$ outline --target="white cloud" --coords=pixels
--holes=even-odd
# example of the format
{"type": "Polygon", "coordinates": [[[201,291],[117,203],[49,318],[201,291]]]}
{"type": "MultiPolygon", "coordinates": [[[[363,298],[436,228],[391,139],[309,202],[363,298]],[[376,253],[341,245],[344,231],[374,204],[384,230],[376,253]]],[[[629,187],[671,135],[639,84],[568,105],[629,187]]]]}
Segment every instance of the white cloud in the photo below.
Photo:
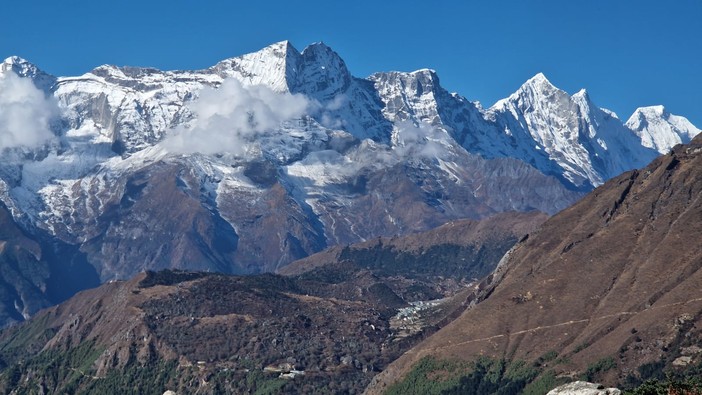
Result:
{"type": "Polygon", "coordinates": [[[42,145],[54,137],[50,129],[50,123],[53,118],[58,115],[58,106],[52,97],[46,97],[43,91],[35,87],[31,80],[22,78],[11,72],[0,73],[0,150],[7,148],[24,147],[32,148],[42,145]]]}
{"type": "Polygon", "coordinates": [[[441,158],[448,153],[447,148],[450,138],[446,132],[425,122],[421,122],[417,125],[408,120],[404,121],[396,122],[392,137],[393,147],[395,154],[402,158],[418,157],[433,158],[441,158]]]}
{"type": "Polygon", "coordinates": [[[278,93],[263,85],[245,86],[235,79],[226,79],[219,88],[206,88],[201,91],[198,99],[189,105],[189,109],[194,113],[195,119],[189,128],[179,127],[164,141],[164,145],[170,152],[214,154],[226,152],[241,156],[245,155],[255,137],[260,133],[279,127],[281,122],[302,116],[311,104],[304,96],[285,93],[278,93]]]}

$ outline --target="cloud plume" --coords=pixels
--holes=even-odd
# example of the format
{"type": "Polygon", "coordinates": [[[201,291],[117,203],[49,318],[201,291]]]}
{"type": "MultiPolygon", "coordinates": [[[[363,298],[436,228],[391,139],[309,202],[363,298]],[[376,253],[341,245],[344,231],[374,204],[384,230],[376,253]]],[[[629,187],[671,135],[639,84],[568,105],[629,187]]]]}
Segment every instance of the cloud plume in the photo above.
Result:
{"type": "Polygon", "coordinates": [[[219,88],[204,88],[200,93],[199,98],[188,106],[196,118],[189,127],[181,126],[173,130],[172,134],[164,141],[164,146],[171,152],[191,154],[192,153],[213,154],[226,152],[241,156],[245,155],[251,143],[258,134],[279,127],[282,122],[303,116],[310,104],[304,96],[287,93],[278,93],[263,85],[245,86],[235,79],[226,79],[219,88]]]}
{"type": "Polygon", "coordinates": [[[51,120],[58,115],[58,106],[54,100],[45,96],[44,92],[34,86],[31,80],[22,78],[11,72],[0,73],[0,149],[22,147],[33,148],[42,145],[54,137],[50,127],[51,120]]]}
{"type": "Polygon", "coordinates": [[[431,125],[425,122],[420,122],[416,125],[412,122],[408,120],[396,122],[393,132],[392,138],[393,148],[397,156],[401,158],[419,157],[432,159],[437,158],[444,159],[442,158],[449,153],[448,149],[451,139],[444,130],[431,125]]]}

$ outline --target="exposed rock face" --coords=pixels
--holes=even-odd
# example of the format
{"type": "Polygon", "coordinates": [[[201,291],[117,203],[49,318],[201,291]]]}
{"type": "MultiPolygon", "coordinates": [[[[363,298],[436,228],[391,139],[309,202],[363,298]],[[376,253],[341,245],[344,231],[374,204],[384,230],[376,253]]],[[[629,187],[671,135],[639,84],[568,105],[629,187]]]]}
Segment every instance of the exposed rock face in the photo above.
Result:
{"type": "MultiPolygon", "coordinates": [[[[475,105],[442,89],[434,71],[377,74],[367,80],[354,78],[336,53],[323,44],[313,44],[300,53],[288,42],[280,42],[255,53],[225,60],[210,68],[196,71],[161,71],[149,68],[101,66],[79,77],[50,77],[22,58],[8,58],[1,71],[30,79],[57,104],[60,117],[52,125],[56,139],[47,145],[30,150],[12,149],[0,169],[0,196],[26,230],[37,229],[81,249],[104,281],[129,277],[143,269],[184,268],[235,273],[268,272],[329,246],[425,230],[459,218],[481,218],[501,212],[537,210],[553,214],[582,196],[527,163],[504,154],[489,160],[468,151],[454,137],[488,125],[475,105]],[[260,104],[284,94],[309,103],[305,112],[241,139],[243,154],[180,152],[163,140],[199,125],[209,108],[197,107],[201,95],[233,79],[239,81],[238,98],[248,94],[260,104]],[[459,128],[449,119],[470,119],[473,123],[459,128]]],[[[209,104],[226,106],[227,97],[209,104]]],[[[210,125],[206,132],[217,133],[217,127],[210,125]]]]}
{"type": "MultiPolygon", "coordinates": [[[[534,361],[546,350],[552,350],[563,359],[549,368],[562,373],[585,372],[610,385],[627,380],[643,380],[655,369],[674,368],[669,364],[702,339],[702,294],[699,285],[702,280],[702,246],[692,242],[691,236],[702,233],[702,138],[698,137],[688,145],[676,146],[670,154],[657,159],[644,169],[623,174],[595,190],[573,206],[546,221],[537,233],[518,245],[504,260],[481,293],[483,301],[402,357],[380,375],[379,385],[369,388],[369,394],[380,390],[382,384],[397,380],[419,359],[428,355],[444,358],[470,359],[482,355],[534,361]]],[[[699,363],[698,355],[690,359],[693,364],[699,363]]]]}
{"type": "Polygon", "coordinates": [[[548,392],[547,395],[619,395],[623,392],[616,388],[605,388],[602,385],[581,381],[574,382],[562,385],[548,392]]]}
{"type": "MultiPolygon", "coordinates": [[[[629,130],[610,112],[597,108],[584,91],[572,96],[554,87],[543,75],[536,75],[515,93],[488,110],[442,88],[434,70],[377,73],[365,79],[354,78],[339,55],[322,43],[312,44],[300,52],[285,40],[253,53],[224,60],[205,70],[173,71],[104,65],[78,77],[52,77],[22,58],[10,57],[1,64],[0,77],[12,75],[31,80],[56,117],[49,125],[54,138],[39,146],[6,148],[0,168],[0,197],[25,232],[44,234],[81,251],[103,281],[128,278],[144,269],[181,268],[238,273],[269,272],[332,245],[341,245],[426,230],[456,219],[479,219],[506,211],[540,211],[552,214],[574,203],[585,191],[622,171],[643,165],[657,153],[644,136],[678,136],[678,129],[660,126],[655,115],[646,115],[646,129],[629,130]]],[[[682,119],[661,114],[668,124],[683,125],[682,119]]]]}
{"type": "Polygon", "coordinates": [[[0,203],[0,327],[23,321],[41,309],[63,301],[82,289],[97,286],[99,282],[97,275],[77,249],[57,242],[51,243],[41,238],[33,238],[25,233],[14,221],[6,207],[0,203]]]}

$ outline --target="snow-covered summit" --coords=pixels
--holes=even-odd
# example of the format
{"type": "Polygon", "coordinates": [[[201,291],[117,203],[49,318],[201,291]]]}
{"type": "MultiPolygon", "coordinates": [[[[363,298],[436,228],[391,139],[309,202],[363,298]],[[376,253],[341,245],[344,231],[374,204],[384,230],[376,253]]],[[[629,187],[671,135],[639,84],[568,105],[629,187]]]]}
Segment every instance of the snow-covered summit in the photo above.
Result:
{"type": "Polygon", "coordinates": [[[687,118],[669,113],[663,105],[652,106],[637,108],[626,123],[626,126],[632,130],[640,137],[642,145],[653,149],[662,154],[669,152],[672,147],[678,144],[687,143],[698,134],[702,131],[692,124],[687,118]]]}
{"type": "Polygon", "coordinates": [[[26,78],[30,78],[37,87],[43,91],[48,92],[56,81],[56,77],[53,76],[46,73],[40,69],[34,64],[23,58],[18,56],[10,56],[4,60],[0,66],[0,75],[7,72],[12,72],[21,77],[26,78]]]}
{"type": "Polygon", "coordinates": [[[636,135],[623,125],[613,112],[596,107],[586,90],[582,90],[572,96],[552,84],[544,74],[540,73],[527,81],[513,94],[497,103],[488,110],[489,116],[512,141],[511,145],[519,152],[511,152],[507,155],[524,158],[548,174],[560,175],[578,188],[599,185],[609,178],[624,171],[645,165],[656,153],[641,145],[636,135]]]}
{"type": "Polygon", "coordinates": [[[300,52],[288,41],[281,41],[255,52],[221,61],[209,70],[224,78],[234,77],[244,84],[251,85],[265,85],[278,92],[302,93],[320,101],[326,101],[349,88],[352,78],[343,60],[329,47],[323,43],[313,43],[300,52]]]}
{"type": "Polygon", "coordinates": [[[203,70],[162,71],[155,68],[103,65],[79,76],[53,78],[21,58],[8,58],[1,69],[32,80],[60,110],[60,120],[52,124],[57,139],[0,165],[0,198],[21,221],[79,247],[100,264],[103,280],[124,274],[122,267],[159,268],[191,261],[192,257],[170,258],[160,252],[203,250],[206,257],[214,251],[169,233],[175,226],[169,210],[177,201],[186,204],[177,212],[205,214],[189,234],[199,241],[204,228],[228,237],[226,244],[236,250],[236,256],[219,262],[230,269],[234,258],[242,271],[269,270],[327,245],[425,229],[455,218],[480,217],[507,210],[539,210],[552,213],[572,203],[582,193],[625,170],[640,166],[658,153],[644,144],[646,136],[665,134],[668,126],[697,133],[697,129],[662,111],[640,111],[641,122],[623,125],[613,112],[597,107],[584,89],[572,96],[556,87],[541,72],[524,83],[516,92],[487,109],[443,88],[435,70],[376,73],[365,79],[352,76],[342,58],[325,43],[314,43],[299,51],[289,41],[281,41],[255,52],[227,59],[203,70]],[[142,251],[158,251],[145,259],[142,251]]]}

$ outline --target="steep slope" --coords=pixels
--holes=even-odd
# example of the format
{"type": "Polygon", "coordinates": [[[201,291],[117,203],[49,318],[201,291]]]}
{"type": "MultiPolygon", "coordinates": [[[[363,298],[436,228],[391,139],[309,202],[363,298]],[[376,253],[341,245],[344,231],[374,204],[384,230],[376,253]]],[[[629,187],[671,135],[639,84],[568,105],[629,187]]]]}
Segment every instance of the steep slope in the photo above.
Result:
{"type": "Polygon", "coordinates": [[[274,384],[288,392],[360,391],[380,369],[422,338],[441,327],[462,311],[466,293],[459,284],[471,283],[476,276],[492,269],[503,253],[547,218],[545,214],[535,213],[503,213],[481,221],[454,221],[431,231],[340,248],[333,248],[282,269],[286,276],[266,275],[239,277],[177,271],[145,272],[126,282],[113,282],[79,294],[62,304],[44,311],[25,323],[0,332],[0,382],[6,388],[40,386],[48,393],[85,390],[100,391],[139,387],[142,391],[176,389],[187,392],[252,391],[274,384]],[[292,370],[306,371],[288,384],[277,376],[292,370]]]}
{"type": "Polygon", "coordinates": [[[699,369],[702,362],[696,347],[701,338],[702,296],[699,285],[702,281],[702,248],[692,240],[702,231],[702,137],[697,137],[688,145],[677,145],[669,155],[658,158],[644,169],[626,173],[609,181],[576,204],[548,220],[538,232],[519,244],[504,259],[496,273],[488,278],[476,295],[478,300],[484,299],[453,322],[392,364],[368,392],[380,393],[386,385],[401,379],[423,357],[469,360],[482,356],[527,362],[548,360],[555,374],[599,379],[608,384],[632,385],[665,369],[675,372],[686,369],[699,369]]]}
{"type": "Polygon", "coordinates": [[[2,205],[0,209],[0,270],[2,281],[0,285],[0,325],[4,326],[10,323],[21,321],[40,309],[51,305],[45,292],[50,270],[46,262],[41,262],[41,247],[34,241],[26,237],[12,219],[8,210],[2,205]]]}
{"type": "Polygon", "coordinates": [[[519,155],[546,173],[561,176],[575,187],[588,190],[625,171],[645,165],[658,154],[654,151],[642,146],[637,135],[625,127],[615,114],[594,105],[585,89],[572,96],[552,85],[543,74],[537,74],[510,96],[497,102],[488,112],[494,119],[498,129],[510,137],[512,145],[521,151],[519,155]]]}
{"type": "MultiPolygon", "coordinates": [[[[43,109],[41,116],[56,115],[42,124],[37,144],[5,147],[0,168],[0,197],[25,232],[39,231],[80,249],[104,281],[132,276],[142,269],[183,268],[239,273],[271,271],[327,247],[426,230],[459,218],[481,219],[504,211],[540,211],[552,214],[572,204],[594,185],[649,160],[657,152],[641,146],[640,139],[609,112],[597,108],[583,92],[572,96],[552,86],[541,74],[533,78],[516,93],[488,110],[444,89],[434,70],[377,73],[365,79],[353,77],[338,54],[321,42],[299,51],[285,40],[249,54],[227,59],[204,70],[164,71],[151,68],[104,65],[78,77],[52,77],[25,60],[11,56],[3,63],[0,74],[32,81],[36,88],[31,94],[43,109]]],[[[652,126],[648,134],[667,134],[652,126]]],[[[13,135],[27,135],[24,126],[13,135]]]]}
{"type": "Polygon", "coordinates": [[[632,130],[641,138],[642,144],[646,147],[654,149],[662,154],[666,154],[676,145],[689,143],[689,141],[702,131],[690,123],[686,118],[669,113],[663,106],[640,107],[635,111],[626,123],[626,126],[632,130]]]}
{"type": "Polygon", "coordinates": [[[28,235],[16,224],[7,208],[0,203],[0,327],[23,321],[41,309],[63,301],[82,289],[99,285],[99,279],[91,266],[87,264],[84,256],[73,247],[56,242],[47,242],[45,238],[35,238],[28,235]]]}
{"type": "Polygon", "coordinates": [[[304,278],[346,276],[367,271],[384,282],[405,301],[411,302],[450,297],[493,271],[500,259],[518,240],[537,229],[547,218],[545,214],[536,212],[526,213],[509,212],[495,215],[479,221],[467,220],[456,220],[429,231],[400,237],[380,238],[347,246],[336,246],[292,263],[280,269],[279,274],[304,278]]]}

